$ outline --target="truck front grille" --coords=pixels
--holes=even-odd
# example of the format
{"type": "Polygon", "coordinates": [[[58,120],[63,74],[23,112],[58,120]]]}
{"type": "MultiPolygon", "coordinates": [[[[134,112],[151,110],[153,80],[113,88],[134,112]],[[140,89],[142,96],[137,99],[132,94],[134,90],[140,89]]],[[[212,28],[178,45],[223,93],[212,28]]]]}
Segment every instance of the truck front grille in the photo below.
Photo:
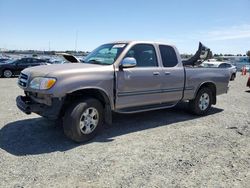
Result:
{"type": "Polygon", "coordinates": [[[26,88],[27,87],[28,79],[28,75],[21,73],[19,77],[19,78],[18,82],[19,86],[26,88]]]}

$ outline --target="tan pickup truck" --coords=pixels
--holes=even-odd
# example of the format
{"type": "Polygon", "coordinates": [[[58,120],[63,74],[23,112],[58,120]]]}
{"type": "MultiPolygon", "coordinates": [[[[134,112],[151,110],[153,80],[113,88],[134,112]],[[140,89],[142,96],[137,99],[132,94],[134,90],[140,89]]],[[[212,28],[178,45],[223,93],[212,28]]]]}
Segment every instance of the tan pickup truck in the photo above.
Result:
{"type": "Polygon", "coordinates": [[[198,115],[203,115],[208,112],[212,104],[216,104],[216,96],[227,92],[230,76],[227,69],[209,68],[200,67],[198,62],[207,57],[209,53],[209,49],[200,44],[199,49],[193,57],[183,62],[175,46],[162,43],[134,41],[121,41],[102,45],[96,49],[86,57],[84,61],[79,61],[72,56],[67,57],[70,61],[78,63],[34,67],[23,70],[19,77],[18,84],[24,91],[25,95],[17,97],[16,101],[18,108],[27,114],[35,113],[47,118],[54,119],[62,119],[64,132],[70,138],[75,141],[80,142],[86,141],[94,137],[101,128],[104,122],[108,123],[112,123],[112,112],[123,113],[134,113],[152,110],[172,107],[184,100],[189,102],[191,111],[198,115]]]}

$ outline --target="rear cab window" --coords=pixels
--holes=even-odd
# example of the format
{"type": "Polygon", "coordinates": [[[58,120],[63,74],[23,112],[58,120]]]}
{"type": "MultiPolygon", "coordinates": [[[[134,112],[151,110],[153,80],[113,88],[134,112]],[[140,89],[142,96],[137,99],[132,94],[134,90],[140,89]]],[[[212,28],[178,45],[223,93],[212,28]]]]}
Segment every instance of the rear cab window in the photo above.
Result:
{"type": "Polygon", "coordinates": [[[159,45],[160,52],[162,60],[163,66],[166,67],[175,67],[178,63],[178,61],[176,53],[173,47],[165,45],[159,45]]]}

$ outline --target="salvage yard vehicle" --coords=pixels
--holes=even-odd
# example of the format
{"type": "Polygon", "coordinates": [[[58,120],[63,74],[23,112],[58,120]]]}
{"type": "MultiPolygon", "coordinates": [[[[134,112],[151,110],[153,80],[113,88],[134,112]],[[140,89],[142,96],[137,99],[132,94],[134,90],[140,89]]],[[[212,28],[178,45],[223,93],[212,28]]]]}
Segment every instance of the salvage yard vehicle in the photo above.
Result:
{"type": "Polygon", "coordinates": [[[22,58],[20,59],[13,59],[7,60],[4,64],[0,64],[0,77],[2,76],[6,78],[10,78],[15,75],[19,75],[22,70],[28,67],[36,66],[41,65],[46,65],[48,64],[46,60],[34,58],[22,58]]]}
{"type": "Polygon", "coordinates": [[[205,61],[200,65],[204,67],[211,68],[211,67],[213,68],[217,67],[218,68],[224,68],[222,69],[227,68],[229,70],[230,74],[230,80],[232,81],[236,78],[237,68],[237,67],[233,65],[229,62],[223,62],[212,59],[208,59],[210,60],[205,61]]]}
{"type": "MultiPolygon", "coordinates": [[[[186,61],[182,61],[179,53],[176,47],[171,45],[161,43],[133,41],[124,41],[105,44],[100,46],[86,57],[83,62],[73,63],[58,65],[42,66],[29,68],[22,71],[18,81],[18,86],[24,90],[25,96],[17,96],[16,101],[17,107],[27,114],[34,113],[50,119],[62,119],[63,129],[67,137],[77,142],[82,142],[92,139],[101,129],[104,123],[112,124],[112,112],[121,113],[134,113],[173,107],[181,101],[189,101],[190,110],[197,115],[203,115],[207,114],[213,104],[216,104],[216,96],[227,92],[230,75],[227,69],[209,68],[198,67],[201,59],[206,59],[211,51],[200,43],[199,48],[195,55],[186,61]]],[[[72,62],[78,61],[77,58],[71,57],[72,62]]]]}

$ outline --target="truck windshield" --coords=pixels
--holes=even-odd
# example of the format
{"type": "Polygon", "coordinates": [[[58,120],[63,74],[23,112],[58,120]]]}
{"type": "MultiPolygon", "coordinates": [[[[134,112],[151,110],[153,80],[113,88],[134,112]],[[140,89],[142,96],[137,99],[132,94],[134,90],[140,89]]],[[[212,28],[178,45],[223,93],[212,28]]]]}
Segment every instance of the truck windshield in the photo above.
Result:
{"type": "Polygon", "coordinates": [[[121,53],[126,46],[128,44],[124,43],[113,43],[109,44],[106,44],[102,45],[89,54],[83,61],[83,63],[97,64],[104,65],[110,65],[114,63],[121,53]]]}

